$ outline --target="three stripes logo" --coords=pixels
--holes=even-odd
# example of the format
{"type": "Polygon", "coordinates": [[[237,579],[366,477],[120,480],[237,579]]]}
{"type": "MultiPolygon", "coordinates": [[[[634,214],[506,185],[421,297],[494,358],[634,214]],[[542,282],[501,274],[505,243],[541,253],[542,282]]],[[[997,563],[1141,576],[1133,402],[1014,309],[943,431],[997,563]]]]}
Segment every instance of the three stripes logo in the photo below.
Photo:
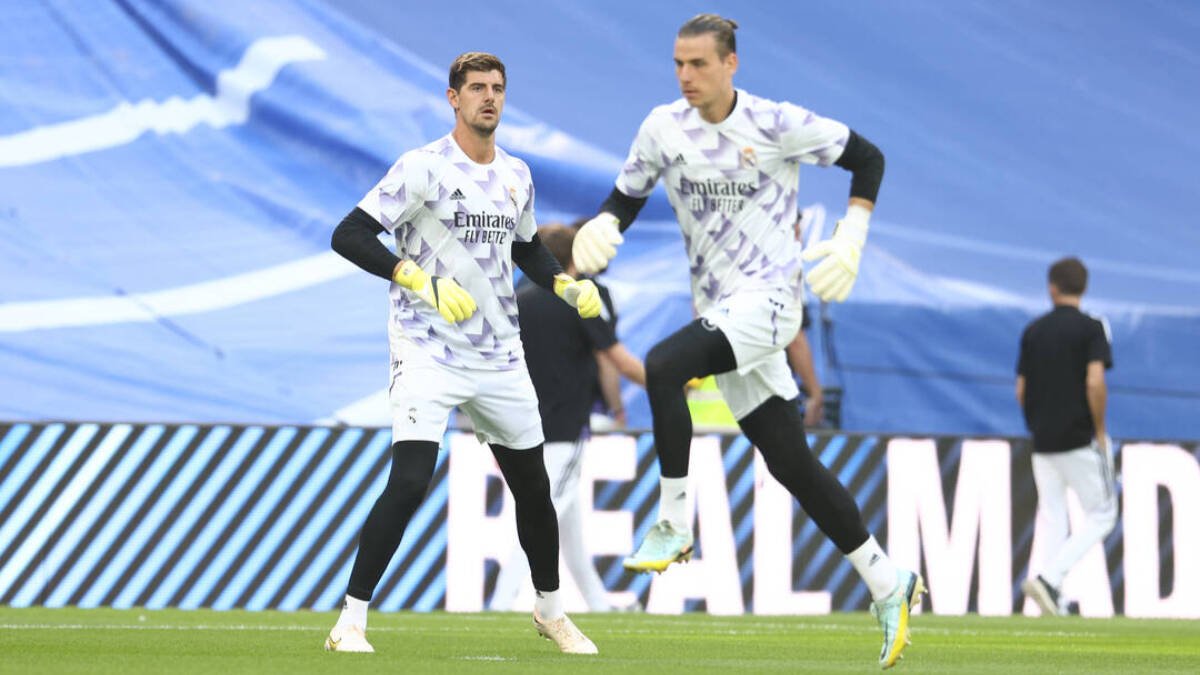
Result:
{"type": "Polygon", "coordinates": [[[449,198],[450,200],[459,201],[465,199],[465,195],[462,193],[461,189],[456,188],[451,194],[449,198]]]}

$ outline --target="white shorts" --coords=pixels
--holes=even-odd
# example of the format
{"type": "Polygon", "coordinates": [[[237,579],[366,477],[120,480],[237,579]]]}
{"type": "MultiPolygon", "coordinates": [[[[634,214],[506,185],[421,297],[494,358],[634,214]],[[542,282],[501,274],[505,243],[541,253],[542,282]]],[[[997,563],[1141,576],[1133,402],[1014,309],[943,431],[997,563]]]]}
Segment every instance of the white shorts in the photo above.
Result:
{"type": "Polygon", "coordinates": [[[392,418],[393,442],[412,440],[442,442],[451,410],[457,406],[470,416],[477,436],[482,443],[494,443],[513,449],[528,449],[542,444],[544,439],[536,394],[527,370],[523,365],[510,370],[497,371],[448,367],[439,363],[393,327],[388,333],[391,356],[391,373],[389,396],[392,418]]]}
{"type": "Polygon", "coordinates": [[[737,370],[716,375],[716,383],[735,418],[740,420],[774,395],[790,401],[800,394],[787,362],[785,350],[801,328],[803,305],[794,300],[790,291],[777,289],[740,293],[729,297],[706,310],[701,316],[702,323],[706,322],[721,330],[731,345],[737,365],[737,370]]]}

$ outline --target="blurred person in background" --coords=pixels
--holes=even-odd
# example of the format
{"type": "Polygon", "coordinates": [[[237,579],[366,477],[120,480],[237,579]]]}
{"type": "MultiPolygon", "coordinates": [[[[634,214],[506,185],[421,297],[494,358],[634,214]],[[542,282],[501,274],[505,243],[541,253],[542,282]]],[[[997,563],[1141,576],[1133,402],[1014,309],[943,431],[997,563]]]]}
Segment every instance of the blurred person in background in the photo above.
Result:
{"type": "MultiPolygon", "coordinates": [[[[821,425],[824,420],[824,398],[822,388],[816,371],[811,346],[806,333],[811,325],[811,309],[806,303],[802,310],[802,320],[800,329],[786,350],[787,362],[792,371],[800,380],[800,385],[804,395],[802,399],[805,426],[810,428],[821,425]]],[[[815,205],[800,211],[793,226],[794,240],[802,252],[806,239],[805,235],[819,229],[823,226],[825,212],[823,206],[815,205]]]]}
{"type": "MultiPolygon", "coordinates": [[[[583,507],[579,499],[582,464],[598,383],[598,359],[612,364],[613,370],[641,386],[646,382],[644,366],[615,335],[616,318],[609,305],[602,305],[599,317],[584,318],[560,301],[551,291],[523,280],[516,293],[522,337],[529,373],[537,393],[545,443],[544,455],[553,503],[558,517],[560,546],[567,568],[592,612],[614,611],[584,539],[583,507]]],[[[509,610],[528,576],[528,567],[520,549],[515,549],[509,561],[501,568],[490,605],[492,610],[509,610]]],[[[556,223],[538,229],[539,238],[569,275],[577,274],[570,255],[576,230],[556,223]]]]}
{"type": "Polygon", "coordinates": [[[456,114],[453,132],[423,147],[405,153],[336,228],[331,241],[335,251],[368,272],[390,281],[389,344],[391,359],[392,462],[387,483],[363,525],[342,611],[324,643],[327,651],[374,652],[366,637],[367,607],[431,481],[451,410],[457,405],[472,418],[476,435],[489,445],[515,501],[518,539],[528,559],[536,595],[532,621],[537,631],[567,653],[596,654],[597,648],[564,613],[559,588],[559,544],[557,522],[543,458],[543,435],[536,394],[528,375],[519,330],[511,264],[518,265],[529,279],[552,292],[568,311],[583,317],[598,316],[601,304],[594,284],[569,277],[537,237],[533,185],[527,165],[495,145],[495,133],[504,107],[507,81],[503,63],[493,55],[471,51],[457,57],[450,67],[447,99],[456,114]],[[377,237],[385,231],[394,234],[397,254],[393,254],[377,237]]]}
{"type": "Polygon", "coordinates": [[[1032,438],[1032,468],[1038,496],[1038,513],[1044,521],[1044,556],[1040,572],[1023,581],[1021,590],[1039,606],[1044,617],[1067,613],[1061,589],[1065,577],[1086,552],[1113,531],[1118,517],[1112,442],[1106,428],[1106,370],[1112,367],[1111,341],[1106,323],[1079,310],[1088,279],[1087,269],[1080,259],[1068,256],[1050,265],[1047,286],[1054,309],[1030,323],[1021,336],[1015,392],[1032,438]],[[1084,524],[1072,530],[1069,525],[1068,488],[1076,494],[1085,514],[1084,524]]]}
{"type": "Polygon", "coordinates": [[[660,571],[693,555],[693,539],[687,477],[692,428],[683,388],[688,379],[715,374],[718,386],[743,432],[761,453],[772,475],[789,491],[867,583],[883,636],[879,665],[892,667],[908,642],[910,608],[918,602],[925,586],[918,573],[897,568],[866,528],[852,495],[815,457],[806,442],[802,415],[793,401],[799,393],[783,352],[802,324],[801,259],[793,235],[800,164],[837,165],[853,173],[847,210],[832,237],[808,249],[802,258],[818,262],[805,276],[816,295],[826,301],[843,301],[852,289],[884,168],[884,156],[873,144],[841,123],[792,104],[762,99],[732,85],[738,62],[734,21],[712,14],[700,14],[679,29],[674,46],[675,71],[683,98],[654,108],[641,125],[616,184],[597,215],[579,229],[572,255],[581,273],[593,273],[605,267],[661,177],[679,223],[689,257],[693,299],[698,318],[657,344],[646,357],[647,388],[661,473],[658,520],[624,566],[635,571],[660,571]]]}

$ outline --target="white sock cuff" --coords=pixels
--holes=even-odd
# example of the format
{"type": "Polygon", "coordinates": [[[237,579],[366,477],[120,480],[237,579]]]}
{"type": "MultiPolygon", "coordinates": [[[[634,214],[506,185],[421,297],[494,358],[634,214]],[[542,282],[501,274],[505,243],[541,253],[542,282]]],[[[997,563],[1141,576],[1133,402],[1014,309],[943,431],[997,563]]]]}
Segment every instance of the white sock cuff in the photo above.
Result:
{"type": "Polygon", "coordinates": [[[887,596],[893,592],[898,582],[897,570],[895,566],[873,536],[869,536],[867,540],[859,547],[845,556],[855,568],[868,586],[873,598],[878,600],[887,596]]]}
{"type": "Polygon", "coordinates": [[[558,590],[554,591],[543,591],[535,589],[535,610],[540,618],[547,621],[552,621],[564,616],[564,611],[560,593],[558,590]]]}
{"type": "Polygon", "coordinates": [[[690,529],[691,519],[688,510],[688,476],[677,478],[660,477],[659,520],[666,520],[679,529],[690,529]]]}
{"type": "Polygon", "coordinates": [[[346,595],[344,601],[343,608],[338,621],[338,625],[356,625],[366,630],[369,601],[359,599],[346,595]]]}

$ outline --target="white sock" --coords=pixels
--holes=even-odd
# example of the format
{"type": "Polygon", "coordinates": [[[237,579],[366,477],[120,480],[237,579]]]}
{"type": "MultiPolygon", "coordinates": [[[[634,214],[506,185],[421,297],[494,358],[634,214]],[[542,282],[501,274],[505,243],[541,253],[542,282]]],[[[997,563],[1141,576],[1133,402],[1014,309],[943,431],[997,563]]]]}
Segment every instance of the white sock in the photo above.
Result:
{"type": "Polygon", "coordinates": [[[559,591],[547,591],[535,590],[535,611],[540,618],[545,621],[553,621],[563,616],[564,612],[561,597],[559,591]]]}
{"type": "Polygon", "coordinates": [[[660,477],[659,521],[666,520],[679,530],[685,530],[690,529],[691,518],[687,510],[688,504],[688,476],[677,478],[660,477]]]}
{"type": "Polygon", "coordinates": [[[879,600],[888,596],[895,590],[898,584],[897,569],[885,552],[884,552],[872,535],[860,547],[845,556],[855,568],[866,583],[874,600],[879,600]]]}
{"type": "Polygon", "coordinates": [[[336,625],[344,627],[345,626],[355,625],[361,627],[365,632],[367,625],[367,609],[370,601],[357,599],[347,595],[345,598],[342,610],[336,625]]]}

